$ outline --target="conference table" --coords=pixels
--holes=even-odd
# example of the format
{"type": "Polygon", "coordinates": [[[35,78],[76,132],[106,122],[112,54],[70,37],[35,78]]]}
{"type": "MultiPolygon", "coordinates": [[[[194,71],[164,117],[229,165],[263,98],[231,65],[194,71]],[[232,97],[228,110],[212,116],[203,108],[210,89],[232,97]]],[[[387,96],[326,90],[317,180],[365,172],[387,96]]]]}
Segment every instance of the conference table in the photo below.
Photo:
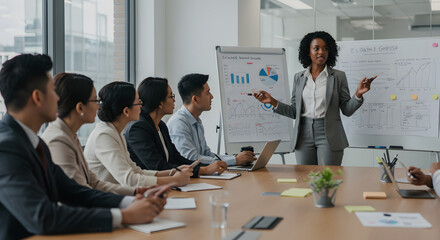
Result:
{"type": "MultiPolygon", "coordinates": [[[[394,189],[392,183],[380,183],[379,178],[379,169],[371,167],[329,167],[334,171],[341,169],[344,175],[335,177],[343,181],[337,192],[336,197],[335,208],[315,208],[312,194],[304,198],[272,196],[262,196],[262,192],[280,192],[293,187],[308,188],[307,176],[311,170],[316,171],[321,170],[322,166],[286,165],[269,165],[265,168],[252,172],[242,172],[242,176],[231,180],[192,179],[190,183],[197,183],[204,182],[222,186],[223,190],[188,192],[171,191],[168,197],[194,197],[198,208],[191,210],[164,210],[159,217],[162,218],[186,223],[186,227],[167,230],[146,234],[125,228],[116,230],[110,233],[78,234],[50,236],[36,236],[29,238],[33,240],[48,239],[153,239],[220,239],[239,229],[256,215],[283,217],[282,221],[272,230],[259,230],[262,234],[259,239],[403,239],[440,239],[440,199],[403,199],[394,189]],[[364,227],[354,213],[349,213],[343,207],[347,205],[370,205],[380,212],[408,212],[420,213],[431,224],[433,228],[394,228],[364,227]],[[209,196],[210,191],[229,191],[230,197],[228,213],[228,226],[224,229],[211,228],[209,196]],[[371,192],[383,192],[387,193],[387,199],[364,199],[362,194],[366,191],[371,192]],[[277,178],[296,178],[298,183],[278,183],[277,178]]],[[[405,184],[399,184],[401,188],[422,189],[430,189],[426,187],[405,184]]],[[[406,176],[406,170],[397,168],[394,173],[397,178],[406,176]]]]}

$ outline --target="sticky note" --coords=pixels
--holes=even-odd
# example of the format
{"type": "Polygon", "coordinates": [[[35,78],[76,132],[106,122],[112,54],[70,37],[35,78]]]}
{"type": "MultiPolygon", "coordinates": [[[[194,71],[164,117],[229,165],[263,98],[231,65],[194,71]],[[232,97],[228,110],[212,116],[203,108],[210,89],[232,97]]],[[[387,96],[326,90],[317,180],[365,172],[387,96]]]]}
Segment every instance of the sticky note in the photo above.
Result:
{"type": "Polygon", "coordinates": [[[286,179],[280,178],[276,181],[278,181],[278,183],[297,183],[297,179],[286,179]]]}
{"type": "Polygon", "coordinates": [[[438,43],[433,43],[433,47],[438,47],[438,43]]]}
{"type": "Polygon", "coordinates": [[[308,188],[291,188],[287,190],[286,190],[281,193],[281,196],[286,197],[305,197],[310,194],[312,193],[312,189],[308,188]]]}
{"type": "Polygon", "coordinates": [[[434,94],[432,97],[433,100],[438,100],[439,99],[439,95],[438,94],[434,94]]]}
{"type": "Polygon", "coordinates": [[[418,95],[417,94],[413,94],[412,96],[411,94],[411,99],[413,100],[417,100],[418,99],[418,95]]]}
{"type": "Polygon", "coordinates": [[[396,100],[397,98],[397,96],[395,95],[391,95],[390,98],[392,100],[396,100]]]}
{"type": "Polygon", "coordinates": [[[344,207],[349,213],[358,212],[375,212],[376,210],[376,209],[370,206],[346,206],[344,207]]]}
{"type": "Polygon", "coordinates": [[[384,192],[364,192],[363,195],[364,199],[386,199],[387,197],[386,193],[384,192]]]}

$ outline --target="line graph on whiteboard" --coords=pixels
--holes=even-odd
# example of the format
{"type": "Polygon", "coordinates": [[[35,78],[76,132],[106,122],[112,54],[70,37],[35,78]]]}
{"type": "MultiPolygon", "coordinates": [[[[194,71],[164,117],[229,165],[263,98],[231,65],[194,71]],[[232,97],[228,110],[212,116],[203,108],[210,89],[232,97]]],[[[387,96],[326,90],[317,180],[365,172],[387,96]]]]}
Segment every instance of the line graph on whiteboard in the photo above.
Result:
{"type": "Polygon", "coordinates": [[[424,59],[399,59],[395,61],[397,81],[396,86],[399,88],[418,88],[431,89],[436,88],[436,66],[435,59],[426,58],[424,59]]]}

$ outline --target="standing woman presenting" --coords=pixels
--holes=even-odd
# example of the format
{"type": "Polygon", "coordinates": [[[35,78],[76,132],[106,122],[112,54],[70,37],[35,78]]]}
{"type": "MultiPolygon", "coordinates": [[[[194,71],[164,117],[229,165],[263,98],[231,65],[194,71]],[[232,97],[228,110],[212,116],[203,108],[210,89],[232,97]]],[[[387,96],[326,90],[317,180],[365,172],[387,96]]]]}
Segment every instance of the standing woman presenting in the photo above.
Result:
{"type": "Polygon", "coordinates": [[[294,78],[291,105],[279,102],[268,93],[264,91],[254,92],[254,97],[263,103],[271,103],[274,107],[274,112],[291,118],[296,119],[293,134],[293,142],[297,163],[301,165],[315,165],[324,163],[328,165],[341,165],[344,149],[349,145],[341,120],[339,109],[345,116],[350,116],[363,104],[363,94],[370,90],[370,84],[377,76],[369,79],[365,78],[361,80],[353,97],[350,96],[347,80],[344,72],[334,69],[338,52],[336,43],[332,36],[326,32],[318,31],[305,35],[300,44],[299,51],[299,61],[306,69],[296,74],[294,78]]]}

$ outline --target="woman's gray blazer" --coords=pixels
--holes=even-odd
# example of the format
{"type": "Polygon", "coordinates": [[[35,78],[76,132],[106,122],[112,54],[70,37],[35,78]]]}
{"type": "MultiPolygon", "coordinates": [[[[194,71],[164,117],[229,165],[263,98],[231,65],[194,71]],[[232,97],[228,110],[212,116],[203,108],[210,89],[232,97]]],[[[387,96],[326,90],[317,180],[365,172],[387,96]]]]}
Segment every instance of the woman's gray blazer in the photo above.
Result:
{"type": "MultiPolygon", "coordinates": [[[[359,102],[354,95],[350,97],[347,79],[344,72],[334,69],[328,68],[328,72],[325,103],[325,107],[326,111],[325,116],[325,126],[326,136],[330,148],[334,151],[341,151],[349,145],[341,120],[339,109],[341,109],[342,113],[347,116],[351,116],[363,103],[363,97],[359,102]]],[[[308,78],[304,76],[305,70],[295,74],[291,101],[291,105],[279,102],[274,112],[291,118],[296,119],[292,137],[293,145],[296,149],[296,146],[301,118],[302,108],[302,93],[308,78]]]]}

